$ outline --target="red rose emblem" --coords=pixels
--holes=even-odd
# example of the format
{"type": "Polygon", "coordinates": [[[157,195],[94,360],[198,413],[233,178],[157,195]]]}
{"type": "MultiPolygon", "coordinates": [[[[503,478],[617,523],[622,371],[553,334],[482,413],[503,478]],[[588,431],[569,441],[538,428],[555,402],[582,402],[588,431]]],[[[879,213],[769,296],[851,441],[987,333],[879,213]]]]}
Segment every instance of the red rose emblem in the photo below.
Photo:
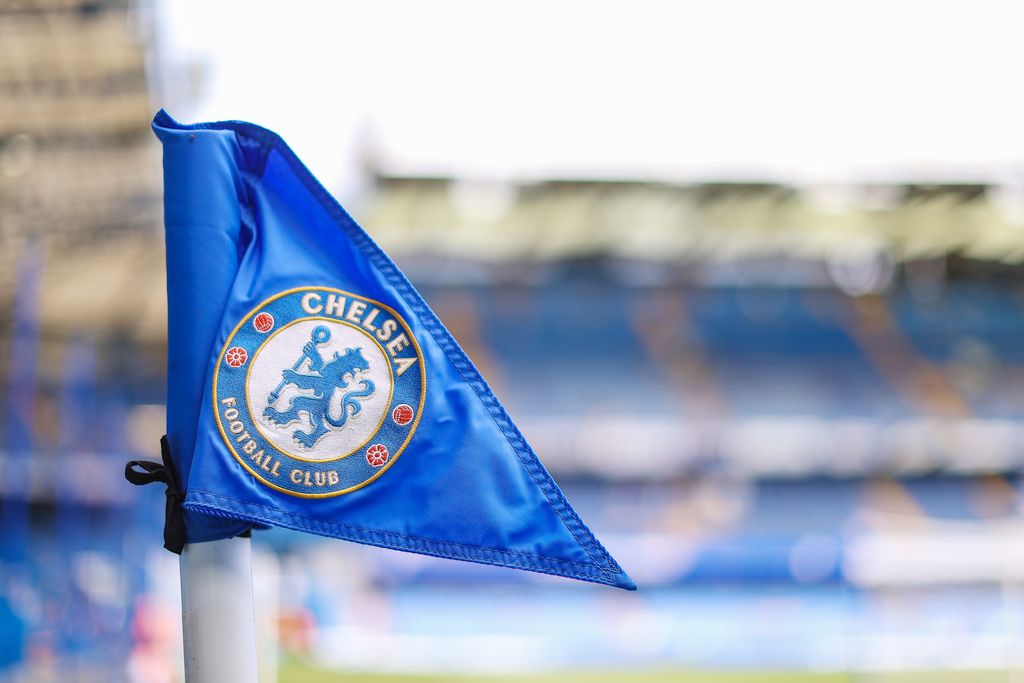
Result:
{"type": "Polygon", "coordinates": [[[248,357],[247,352],[244,348],[235,346],[228,349],[225,355],[225,361],[230,367],[237,368],[245,364],[248,357]]]}
{"type": "Polygon", "coordinates": [[[378,468],[384,465],[388,460],[390,456],[388,449],[383,444],[377,443],[369,447],[366,452],[366,461],[373,467],[378,468]]]}

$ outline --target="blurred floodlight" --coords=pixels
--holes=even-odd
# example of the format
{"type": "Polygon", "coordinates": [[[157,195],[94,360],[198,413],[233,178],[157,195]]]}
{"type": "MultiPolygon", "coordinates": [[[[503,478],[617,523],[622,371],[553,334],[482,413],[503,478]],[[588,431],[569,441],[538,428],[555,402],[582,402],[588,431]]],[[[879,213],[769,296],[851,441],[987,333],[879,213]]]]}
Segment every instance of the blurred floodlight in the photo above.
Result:
{"type": "Polygon", "coordinates": [[[870,249],[855,249],[846,248],[835,252],[827,264],[829,273],[838,289],[851,296],[860,296],[884,292],[891,284],[895,271],[895,265],[891,256],[885,251],[870,249]]]}
{"type": "Polygon", "coordinates": [[[117,563],[114,558],[99,552],[85,551],[74,555],[72,571],[75,586],[92,600],[103,607],[123,610],[126,606],[126,582],[123,572],[123,567],[117,563]]]}

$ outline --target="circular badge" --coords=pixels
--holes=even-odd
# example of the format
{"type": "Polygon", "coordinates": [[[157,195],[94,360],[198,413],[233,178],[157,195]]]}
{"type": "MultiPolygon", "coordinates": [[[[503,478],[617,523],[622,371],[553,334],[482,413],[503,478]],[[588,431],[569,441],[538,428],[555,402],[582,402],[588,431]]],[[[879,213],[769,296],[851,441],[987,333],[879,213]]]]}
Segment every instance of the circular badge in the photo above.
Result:
{"type": "Polygon", "coordinates": [[[337,496],[364,487],[380,476],[397,460],[416,430],[425,394],[425,369],[422,353],[408,325],[394,309],[359,295],[321,286],[285,291],[265,301],[240,321],[226,341],[214,374],[213,390],[218,426],[230,453],[259,481],[279,491],[302,497],[337,496]]]}
{"type": "Polygon", "coordinates": [[[269,332],[274,326],[275,321],[272,315],[264,311],[256,315],[253,320],[253,326],[258,332],[265,333],[269,332]]]}
{"type": "Polygon", "coordinates": [[[401,404],[396,406],[392,412],[392,418],[397,425],[402,426],[406,425],[412,421],[414,417],[414,412],[411,406],[407,404],[401,404]]]}

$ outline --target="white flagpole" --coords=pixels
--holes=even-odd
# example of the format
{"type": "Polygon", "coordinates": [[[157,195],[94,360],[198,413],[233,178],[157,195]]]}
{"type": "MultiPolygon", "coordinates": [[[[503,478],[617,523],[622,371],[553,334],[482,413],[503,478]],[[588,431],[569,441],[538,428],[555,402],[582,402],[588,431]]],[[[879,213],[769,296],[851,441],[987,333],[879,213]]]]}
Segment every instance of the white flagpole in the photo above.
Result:
{"type": "Polygon", "coordinates": [[[251,560],[251,538],[236,537],[217,541],[186,545],[180,557],[180,567],[186,683],[257,683],[257,662],[251,560]]]}

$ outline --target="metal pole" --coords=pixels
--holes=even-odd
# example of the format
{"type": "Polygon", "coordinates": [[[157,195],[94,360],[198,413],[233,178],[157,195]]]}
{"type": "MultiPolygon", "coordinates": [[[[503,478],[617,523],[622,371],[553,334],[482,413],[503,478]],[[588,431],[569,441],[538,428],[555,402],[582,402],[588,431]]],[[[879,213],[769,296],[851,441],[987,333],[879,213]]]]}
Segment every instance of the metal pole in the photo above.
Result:
{"type": "Polygon", "coordinates": [[[257,683],[257,663],[251,561],[251,542],[249,538],[236,537],[217,541],[186,545],[180,559],[182,613],[186,683],[257,683]]]}

